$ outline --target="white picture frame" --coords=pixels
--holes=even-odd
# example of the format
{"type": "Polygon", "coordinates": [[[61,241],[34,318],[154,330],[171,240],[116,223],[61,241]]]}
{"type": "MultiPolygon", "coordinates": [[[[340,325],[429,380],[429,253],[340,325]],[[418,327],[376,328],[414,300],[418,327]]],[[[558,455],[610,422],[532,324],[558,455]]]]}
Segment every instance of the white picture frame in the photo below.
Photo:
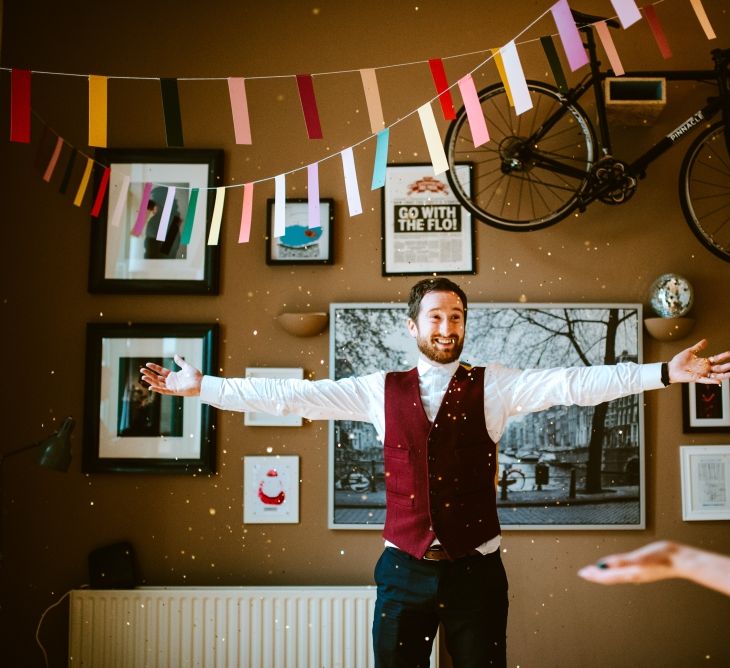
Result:
{"type": "Polygon", "coordinates": [[[243,524],[299,524],[299,456],[244,456],[243,511],[243,524]]]}
{"type": "Polygon", "coordinates": [[[682,510],[682,520],[687,521],[718,520],[730,520],[730,445],[715,445],[693,446],[680,446],[682,510]]]}
{"type": "MultiPolygon", "coordinates": [[[[244,425],[254,427],[300,427],[303,423],[303,419],[297,415],[287,415],[281,416],[258,412],[244,412],[244,425]]],[[[245,378],[264,378],[287,379],[297,379],[302,380],[304,376],[304,372],[303,368],[246,367],[245,372],[245,378]]]]}

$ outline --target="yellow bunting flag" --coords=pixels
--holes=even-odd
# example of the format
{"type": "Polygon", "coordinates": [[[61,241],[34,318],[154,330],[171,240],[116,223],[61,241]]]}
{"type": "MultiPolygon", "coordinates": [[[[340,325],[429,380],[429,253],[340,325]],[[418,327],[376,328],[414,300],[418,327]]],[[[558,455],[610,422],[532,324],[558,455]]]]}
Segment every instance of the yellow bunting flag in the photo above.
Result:
{"type": "Polygon", "coordinates": [[[492,48],[491,51],[493,55],[493,59],[497,68],[501,80],[504,86],[510,106],[514,107],[514,103],[512,95],[501,54],[499,49],[492,48]]]}
{"type": "Polygon", "coordinates": [[[691,5],[704,32],[708,40],[715,39],[716,35],[712,26],[708,18],[701,0],[690,0],[691,5]]]}
{"type": "Polygon", "coordinates": [[[218,245],[222,218],[223,209],[226,191],[226,187],[222,186],[216,188],[216,196],[213,211],[210,230],[207,245],[218,245]]]}
{"type": "Polygon", "coordinates": [[[427,145],[435,175],[439,175],[449,169],[448,162],[437,126],[433,110],[429,102],[418,109],[423,132],[427,145]]]}
{"type": "Polygon", "coordinates": [[[73,203],[76,206],[80,206],[82,202],[88,186],[94,163],[91,158],[87,158],[86,165],[73,203]]]}
{"type": "Polygon", "coordinates": [[[107,123],[108,87],[108,77],[104,76],[90,75],[88,79],[89,93],[89,119],[88,140],[89,146],[100,147],[107,147],[107,123]]]}

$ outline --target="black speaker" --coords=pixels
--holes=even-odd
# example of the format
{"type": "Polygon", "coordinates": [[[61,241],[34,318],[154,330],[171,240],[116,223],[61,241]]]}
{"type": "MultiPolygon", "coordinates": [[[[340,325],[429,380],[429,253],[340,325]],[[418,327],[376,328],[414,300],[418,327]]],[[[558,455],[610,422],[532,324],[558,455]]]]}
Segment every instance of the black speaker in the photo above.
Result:
{"type": "Polygon", "coordinates": [[[94,589],[131,589],[137,585],[137,580],[134,551],[130,542],[120,542],[98,548],[89,553],[88,559],[90,587],[94,589]]]}

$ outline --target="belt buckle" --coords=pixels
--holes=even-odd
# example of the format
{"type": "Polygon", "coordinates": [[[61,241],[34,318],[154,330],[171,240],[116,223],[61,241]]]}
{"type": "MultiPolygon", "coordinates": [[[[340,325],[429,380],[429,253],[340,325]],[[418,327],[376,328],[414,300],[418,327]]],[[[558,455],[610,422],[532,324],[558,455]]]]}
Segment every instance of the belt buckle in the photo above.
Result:
{"type": "Polygon", "coordinates": [[[446,554],[441,547],[430,547],[425,553],[423,559],[430,561],[438,561],[448,559],[446,554]],[[427,556],[430,554],[432,556],[427,556]]]}

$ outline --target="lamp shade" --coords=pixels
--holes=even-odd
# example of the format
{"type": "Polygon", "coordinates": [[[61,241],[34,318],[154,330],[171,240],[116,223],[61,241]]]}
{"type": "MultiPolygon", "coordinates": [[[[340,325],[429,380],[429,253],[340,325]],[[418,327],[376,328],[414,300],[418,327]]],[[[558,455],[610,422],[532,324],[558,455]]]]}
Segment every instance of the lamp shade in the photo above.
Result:
{"type": "Polygon", "coordinates": [[[76,423],[72,417],[67,417],[62,424],[59,430],[45,440],[38,444],[41,449],[38,459],[39,465],[61,472],[66,472],[70,466],[71,458],[71,451],[70,436],[76,423]]]}

